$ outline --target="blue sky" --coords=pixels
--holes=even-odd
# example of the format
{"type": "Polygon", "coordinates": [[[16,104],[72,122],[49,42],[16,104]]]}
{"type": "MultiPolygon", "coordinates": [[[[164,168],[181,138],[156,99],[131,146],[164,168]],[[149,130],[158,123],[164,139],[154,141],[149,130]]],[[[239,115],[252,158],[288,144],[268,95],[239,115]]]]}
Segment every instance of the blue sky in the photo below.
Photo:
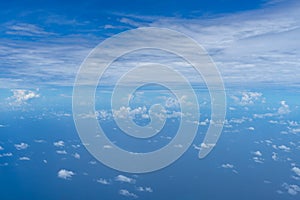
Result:
{"type": "MultiPolygon", "coordinates": [[[[298,36],[300,31],[299,2],[290,0],[268,0],[240,1],[236,0],[198,1],[133,1],[129,2],[121,1],[86,1],[82,2],[64,1],[57,2],[49,1],[19,1],[3,2],[1,6],[0,51],[1,58],[0,65],[0,88],[15,88],[26,87],[33,88],[47,86],[53,87],[60,86],[72,86],[76,74],[82,61],[97,44],[112,35],[129,29],[152,26],[170,28],[184,33],[191,37],[204,46],[219,68],[226,85],[231,85],[232,83],[245,84],[251,83],[256,84],[264,83],[273,84],[299,84],[298,78],[300,74],[299,61],[300,53],[298,36]]],[[[111,72],[110,76],[118,73],[117,69],[111,72]]],[[[189,78],[193,79],[192,72],[189,78]]]]}

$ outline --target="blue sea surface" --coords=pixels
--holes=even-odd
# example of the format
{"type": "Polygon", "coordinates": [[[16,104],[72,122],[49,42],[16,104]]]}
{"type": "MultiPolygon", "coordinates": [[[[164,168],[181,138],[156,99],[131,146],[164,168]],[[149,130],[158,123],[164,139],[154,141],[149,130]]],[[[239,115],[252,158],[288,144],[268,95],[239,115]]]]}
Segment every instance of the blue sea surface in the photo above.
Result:
{"type": "MultiPolygon", "coordinates": [[[[220,139],[211,153],[203,159],[198,159],[198,154],[209,124],[211,110],[210,105],[209,94],[206,90],[196,89],[201,113],[198,132],[193,144],[183,156],[171,165],[165,168],[154,172],[143,174],[133,174],[117,171],[104,165],[93,157],[83,145],[77,133],[72,116],[71,91],[68,87],[63,89],[44,91],[41,95],[46,98],[34,100],[21,109],[2,106],[0,120],[0,155],[1,199],[50,199],[101,199],[105,200],[126,199],[155,199],[159,200],[174,199],[194,200],[199,199],[243,199],[247,200],[258,199],[299,199],[300,163],[300,118],[299,113],[300,91],[296,88],[272,88],[254,89],[237,88],[227,89],[227,111],[226,122],[220,139]],[[61,170],[69,171],[69,176],[58,176],[61,170]]],[[[118,146],[125,149],[138,152],[146,152],[158,149],[169,143],[176,133],[180,119],[176,116],[170,116],[161,132],[155,137],[139,141],[123,133],[117,126],[112,116],[109,103],[105,102],[110,95],[105,96],[98,92],[99,99],[104,98],[104,102],[97,103],[96,109],[103,114],[98,116],[98,121],[109,138],[118,146]]],[[[155,91],[151,90],[142,93],[149,100],[149,105],[160,97],[165,96],[164,100],[173,98],[172,94],[159,90],[155,91]]],[[[145,102],[142,97],[139,101],[133,99],[131,105],[132,109],[142,106],[140,102],[145,102]]],[[[136,115],[134,120],[138,124],[146,124],[150,122],[136,115]]],[[[181,111],[175,106],[172,111],[181,111]]]]}

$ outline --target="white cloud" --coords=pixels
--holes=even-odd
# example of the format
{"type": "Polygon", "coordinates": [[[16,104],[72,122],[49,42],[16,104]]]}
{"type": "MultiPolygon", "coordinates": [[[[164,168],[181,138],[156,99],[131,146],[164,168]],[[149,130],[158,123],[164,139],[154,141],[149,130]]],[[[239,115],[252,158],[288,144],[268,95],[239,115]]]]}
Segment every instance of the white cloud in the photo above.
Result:
{"type": "Polygon", "coordinates": [[[280,101],[281,107],[279,107],[278,112],[278,114],[283,115],[287,114],[291,112],[289,108],[289,104],[288,106],[285,101],[281,101],[281,103],[280,101]]]}
{"type": "Polygon", "coordinates": [[[221,167],[226,169],[230,169],[234,168],[234,165],[228,163],[226,164],[222,164],[221,167]]]}
{"type": "Polygon", "coordinates": [[[76,153],[73,155],[75,157],[73,158],[80,159],[81,155],[80,157],[80,154],[76,153]]]}
{"type": "Polygon", "coordinates": [[[61,141],[54,142],[53,145],[57,147],[64,147],[65,143],[64,145],[64,141],[60,140],[61,141]]]}
{"type": "Polygon", "coordinates": [[[246,105],[251,105],[258,101],[262,101],[262,93],[256,92],[242,92],[242,97],[240,98],[238,103],[241,105],[245,106],[246,105]]]}
{"type": "Polygon", "coordinates": [[[252,155],[259,156],[260,156],[261,158],[262,154],[260,151],[256,151],[252,153],[254,154],[252,155]]]}
{"type": "Polygon", "coordinates": [[[291,150],[290,147],[288,147],[284,145],[279,145],[281,146],[277,146],[278,149],[288,152],[291,150]]]}
{"type": "Polygon", "coordinates": [[[0,154],[0,157],[12,157],[14,155],[11,153],[3,153],[5,154],[0,154]]]}
{"type": "Polygon", "coordinates": [[[99,183],[105,185],[110,185],[111,183],[111,181],[110,180],[106,180],[106,179],[101,178],[96,181],[99,183]]]}
{"type": "Polygon", "coordinates": [[[56,153],[59,154],[66,155],[68,153],[64,150],[57,150],[56,153]]]}
{"type": "Polygon", "coordinates": [[[253,157],[253,161],[257,163],[263,163],[264,159],[260,157],[253,157]]]}
{"type": "Polygon", "coordinates": [[[138,196],[136,194],[132,193],[125,189],[121,189],[119,192],[120,195],[128,197],[138,198],[138,196]]]}
{"type": "Polygon", "coordinates": [[[42,29],[42,28],[37,26],[37,25],[25,23],[16,23],[18,24],[9,25],[7,28],[6,34],[12,35],[29,36],[46,36],[51,35],[54,33],[47,32],[42,29]]]}
{"type": "Polygon", "coordinates": [[[272,153],[272,159],[275,161],[279,160],[278,159],[277,153],[273,152],[272,153]]]}
{"type": "Polygon", "coordinates": [[[28,148],[30,146],[28,144],[21,142],[23,143],[17,144],[14,145],[17,150],[23,150],[28,148]]]}
{"type": "Polygon", "coordinates": [[[141,187],[137,187],[137,191],[142,192],[147,192],[152,193],[153,191],[154,190],[150,187],[143,187],[139,186],[141,187]]]}
{"type": "Polygon", "coordinates": [[[294,167],[293,166],[292,171],[298,175],[299,177],[300,175],[300,168],[296,167],[294,167]]]}
{"type": "Polygon", "coordinates": [[[58,173],[58,175],[57,173],[58,178],[65,179],[70,179],[76,174],[74,172],[66,170],[67,169],[61,169],[58,173]]]}
{"type": "Polygon", "coordinates": [[[13,106],[20,106],[27,103],[30,100],[35,98],[39,98],[40,96],[41,95],[37,93],[37,91],[26,90],[22,89],[14,89],[10,91],[14,92],[13,93],[13,96],[9,97],[9,101],[10,99],[11,101],[9,104],[13,106]]]}
{"type": "Polygon", "coordinates": [[[28,157],[20,157],[19,160],[24,161],[29,161],[31,159],[28,157]]]}
{"type": "Polygon", "coordinates": [[[133,184],[137,181],[136,180],[122,175],[118,175],[115,179],[116,181],[129,183],[133,184]]]}
{"type": "Polygon", "coordinates": [[[286,183],[284,183],[283,186],[287,191],[290,195],[297,195],[298,193],[299,191],[300,193],[300,187],[297,185],[292,184],[290,185],[286,183]]]}
{"type": "Polygon", "coordinates": [[[1,146],[0,145],[0,150],[4,150],[5,149],[1,146]]]}
{"type": "Polygon", "coordinates": [[[253,127],[248,127],[248,130],[253,131],[256,129],[253,127]]]}

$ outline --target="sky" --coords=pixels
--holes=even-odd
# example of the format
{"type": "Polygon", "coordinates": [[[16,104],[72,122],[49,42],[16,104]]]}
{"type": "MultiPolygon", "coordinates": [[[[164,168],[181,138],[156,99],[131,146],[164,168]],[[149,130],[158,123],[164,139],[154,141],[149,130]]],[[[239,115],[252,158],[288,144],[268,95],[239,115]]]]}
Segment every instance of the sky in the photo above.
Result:
{"type": "MultiPolygon", "coordinates": [[[[236,84],[249,85],[273,84],[278,85],[298,85],[300,73],[299,62],[300,44],[298,38],[300,29],[299,2],[291,0],[264,0],[242,1],[235,0],[199,1],[133,1],[129,2],[121,1],[86,1],[82,2],[64,1],[13,1],[3,2],[0,9],[0,53],[1,57],[0,66],[0,87],[8,89],[69,86],[73,85],[75,77],[80,65],[92,49],[101,42],[113,35],[131,29],[143,27],[154,27],[169,28],[183,33],[192,38],[205,48],[216,64],[220,71],[226,86],[236,84]]],[[[109,79],[119,73],[117,67],[108,74],[109,79]]],[[[193,81],[193,73],[191,72],[186,76],[193,81]]]]}

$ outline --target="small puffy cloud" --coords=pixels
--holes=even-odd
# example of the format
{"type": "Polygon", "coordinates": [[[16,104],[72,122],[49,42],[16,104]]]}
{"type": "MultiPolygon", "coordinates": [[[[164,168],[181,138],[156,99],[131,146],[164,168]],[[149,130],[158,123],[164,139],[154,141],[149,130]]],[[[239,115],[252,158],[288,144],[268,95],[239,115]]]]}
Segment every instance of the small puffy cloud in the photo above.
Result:
{"type": "Polygon", "coordinates": [[[15,89],[10,91],[14,92],[13,93],[13,96],[12,96],[8,99],[11,100],[10,105],[15,106],[20,106],[27,103],[30,100],[35,98],[39,98],[40,96],[37,92],[37,91],[26,90],[20,89],[15,89]]]}
{"type": "Polygon", "coordinates": [[[115,179],[116,181],[121,182],[132,183],[132,184],[136,182],[136,180],[122,175],[118,175],[115,179]]]}
{"type": "Polygon", "coordinates": [[[226,164],[222,164],[221,167],[226,169],[230,169],[234,168],[234,165],[228,163],[226,164]]]}
{"type": "Polygon", "coordinates": [[[286,183],[284,183],[283,186],[287,191],[290,195],[297,195],[300,191],[300,187],[297,185],[290,185],[286,183]]]}
{"type": "Polygon", "coordinates": [[[240,98],[235,96],[232,97],[237,103],[243,106],[250,105],[254,104],[255,102],[260,100],[263,101],[265,101],[262,98],[262,93],[256,92],[242,92],[242,96],[240,98]]]}
{"type": "Polygon", "coordinates": [[[65,179],[71,179],[72,177],[73,175],[74,177],[75,173],[71,171],[69,171],[65,169],[61,169],[58,173],[58,175],[57,173],[58,178],[65,179]]]}
{"type": "Polygon", "coordinates": [[[24,161],[29,161],[31,159],[28,157],[20,157],[19,160],[24,161]]]}
{"type": "Polygon", "coordinates": [[[19,143],[21,144],[16,144],[14,145],[17,150],[23,150],[28,148],[30,146],[28,144],[24,143],[19,143]]]}
{"type": "Polygon", "coordinates": [[[1,146],[0,147],[0,151],[3,150],[5,149],[1,146]]]}
{"type": "Polygon", "coordinates": [[[76,153],[73,155],[75,157],[73,158],[80,159],[80,154],[76,153]]]}
{"type": "Polygon", "coordinates": [[[253,157],[253,161],[257,163],[264,163],[262,162],[265,160],[260,157],[253,157]]]}
{"type": "Polygon", "coordinates": [[[68,153],[64,150],[57,150],[56,153],[59,154],[66,155],[68,153]]]}
{"type": "Polygon", "coordinates": [[[279,160],[278,159],[277,153],[273,152],[272,153],[272,159],[275,161],[279,160]]]}
{"type": "Polygon", "coordinates": [[[262,156],[262,153],[260,151],[256,151],[252,153],[253,155],[258,156],[262,156]]]}
{"type": "Polygon", "coordinates": [[[141,187],[137,187],[137,191],[142,192],[147,192],[152,193],[153,191],[154,190],[150,187],[143,187],[139,186],[141,187]]]}
{"type": "Polygon", "coordinates": [[[291,112],[289,108],[289,104],[288,106],[285,101],[281,101],[281,103],[280,101],[281,107],[279,107],[278,112],[279,115],[283,115],[288,114],[291,112]]]}
{"type": "Polygon", "coordinates": [[[121,189],[119,192],[120,195],[128,197],[138,198],[138,196],[136,194],[132,193],[125,189],[121,189]]]}
{"type": "Polygon", "coordinates": [[[291,150],[290,147],[288,147],[284,145],[281,145],[277,147],[278,149],[288,152],[291,150]]]}
{"type": "Polygon", "coordinates": [[[64,147],[65,143],[64,145],[64,141],[60,140],[61,141],[54,142],[53,145],[57,147],[64,147]]]}
{"type": "Polygon", "coordinates": [[[300,176],[300,168],[296,167],[293,167],[292,170],[295,174],[296,173],[297,176],[300,176]]]}
{"type": "Polygon", "coordinates": [[[248,130],[253,131],[256,129],[253,127],[248,127],[248,130]]]}
{"type": "Polygon", "coordinates": [[[3,153],[5,154],[0,154],[0,158],[3,157],[10,157],[14,155],[11,153],[3,153]]]}
{"type": "Polygon", "coordinates": [[[105,185],[110,185],[111,183],[111,181],[110,180],[106,180],[106,179],[101,178],[96,181],[99,183],[105,185]]]}

